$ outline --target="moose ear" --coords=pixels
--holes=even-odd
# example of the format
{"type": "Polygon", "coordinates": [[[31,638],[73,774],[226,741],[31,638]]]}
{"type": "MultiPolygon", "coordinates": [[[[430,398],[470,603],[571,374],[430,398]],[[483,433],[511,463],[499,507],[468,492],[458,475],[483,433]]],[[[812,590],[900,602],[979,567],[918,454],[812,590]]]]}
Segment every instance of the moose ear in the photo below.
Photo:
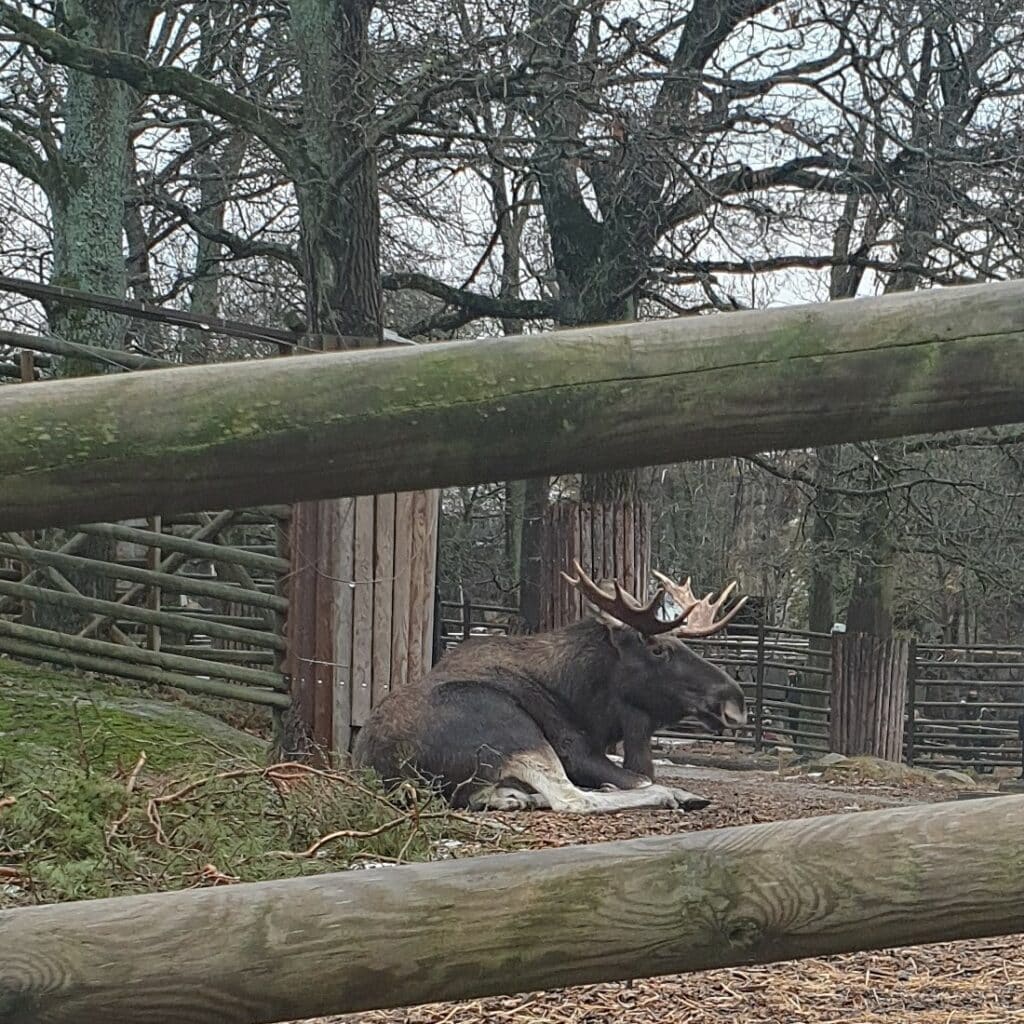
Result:
{"type": "Polygon", "coordinates": [[[640,633],[636,630],[613,619],[607,619],[602,616],[601,620],[607,631],[609,641],[620,654],[639,650],[643,646],[644,640],[640,633]]]}

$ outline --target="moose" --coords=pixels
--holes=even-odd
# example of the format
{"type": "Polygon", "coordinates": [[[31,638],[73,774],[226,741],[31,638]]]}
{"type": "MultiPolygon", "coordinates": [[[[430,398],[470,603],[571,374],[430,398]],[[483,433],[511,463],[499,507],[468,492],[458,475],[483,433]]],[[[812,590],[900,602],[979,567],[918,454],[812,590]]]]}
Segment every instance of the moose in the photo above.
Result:
{"type": "Polygon", "coordinates": [[[437,787],[452,807],[473,810],[552,810],[579,814],[654,808],[699,810],[711,800],[680,789],[654,783],[652,734],[691,715],[716,734],[746,724],[744,692],[730,676],[692,651],[683,640],[713,635],[726,626],[747,600],[743,597],[721,619],[716,617],[736,585],[731,583],[715,601],[695,598],[688,578],[682,585],[655,571],[661,585],[646,605],[626,593],[615,580],[611,592],[595,583],[575,560],[576,577],[561,574],[593,607],[593,613],[563,628],[531,636],[473,638],[450,650],[420,682],[393,691],[377,706],[358,736],[352,756],[357,767],[372,768],[388,787],[419,779],[437,787]],[[681,612],[667,621],[658,615],[668,594],[681,612]],[[609,759],[608,751],[623,743],[622,766],[609,759]]]}

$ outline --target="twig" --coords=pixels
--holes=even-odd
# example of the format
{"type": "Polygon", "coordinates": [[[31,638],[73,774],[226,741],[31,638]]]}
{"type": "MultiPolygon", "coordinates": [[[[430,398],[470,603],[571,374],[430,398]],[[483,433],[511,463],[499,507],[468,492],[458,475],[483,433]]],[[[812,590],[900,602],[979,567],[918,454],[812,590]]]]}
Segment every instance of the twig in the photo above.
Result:
{"type": "Polygon", "coordinates": [[[131,808],[131,796],[135,788],[140,772],[146,762],[146,752],[141,751],[134,767],[129,775],[126,784],[126,805],[123,814],[115,820],[105,834],[105,845],[109,848],[111,842],[118,831],[128,818],[131,808]]]}
{"type": "MultiPolygon", "coordinates": [[[[359,839],[372,838],[398,826],[414,817],[413,813],[409,812],[391,820],[373,829],[367,830],[348,829],[335,831],[320,838],[304,851],[300,852],[286,851],[270,851],[270,855],[291,859],[307,859],[313,857],[324,845],[335,840],[344,838],[359,839]]],[[[429,819],[447,818],[451,816],[444,812],[433,812],[417,816],[418,821],[429,819]]]]}

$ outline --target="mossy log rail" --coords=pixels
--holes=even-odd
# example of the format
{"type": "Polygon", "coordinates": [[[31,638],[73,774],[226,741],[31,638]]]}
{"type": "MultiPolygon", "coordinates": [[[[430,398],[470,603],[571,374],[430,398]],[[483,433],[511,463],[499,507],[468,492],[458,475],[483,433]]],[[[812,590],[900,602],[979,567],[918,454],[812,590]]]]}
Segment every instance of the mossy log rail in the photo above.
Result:
{"type": "Polygon", "coordinates": [[[595,471],[688,459],[1024,421],[1024,282],[1009,282],[749,312],[569,330],[548,335],[424,345],[414,348],[334,353],[49,382],[0,389],[0,529],[23,529],[152,514],[398,491],[573,471],[595,471]]]}
{"type": "Polygon", "coordinates": [[[1024,931],[1024,795],[834,816],[630,841],[182,892],[111,899],[0,912],[5,955],[0,959],[0,1020],[16,1024],[247,1024],[488,995],[1024,931]]]}
{"type": "Polygon", "coordinates": [[[167,627],[181,631],[189,635],[200,633],[210,636],[277,650],[285,650],[285,642],[281,636],[267,630],[252,629],[213,620],[209,615],[201,619],[194,615],[142,608],[124,603],[93,598],[76,593],[66,593],[56,590],[30,586],[0,579],[0,594],[28,601],[40,601],[60,607],[95,612],[112,620],[124,620],[167,627]]]}
{"type": "Polygon", "coordinates": [[[88,572],[105,577],[136,582],[174,592],[204,596],[286,613],[288,606],[287,600],[279,595],[207,579],[186,578],[178,574],[139,568],[115,562],[106,562],[33,547],[23,541],[15,534],[11,534],[12,543],[0,542],[0,557],[53,566],[59,569],[88,572]]]}
{"type": "Polygon", "coordinates": [[[6,650],[8,644],[33,645],[42,649],[55,648],[66,653],[74,653],[160,668],[186,675],[203,675],[220,677],[257,686],[285,691],[288,687],[281,673],[252,668],[246,665],[234,664],[218,655],[244,653],[240,652],[222,652],[195,647],[182,649],[188,652],[184,655],[164,650],[154,651],[128,644],[121,644],[61,633],[0,618],[0,651],[6,650]]]}

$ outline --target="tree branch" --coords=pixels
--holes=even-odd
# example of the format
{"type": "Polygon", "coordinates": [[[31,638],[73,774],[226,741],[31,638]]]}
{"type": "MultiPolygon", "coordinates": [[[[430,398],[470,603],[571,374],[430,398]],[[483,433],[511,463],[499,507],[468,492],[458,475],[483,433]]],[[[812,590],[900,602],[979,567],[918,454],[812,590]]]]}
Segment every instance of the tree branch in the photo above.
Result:
{"type": "Polygon", "coordinates": [[[257,257],[267,257],[285,262],[301,274],[303,269],[300,254],[290,246],[272,242],[261,242],[246,238],[207,220],[187,204],[179,201],[160,191],[147,196],[153,204],[174,214],[198,234],[227,248],[235,258],[241,259],[257,257]]]}
{"type": "Polygon", "coordinates": [[[55,184],[51,167],[45,158],[41,156],[23,139],[5,127],[0,126],[0,160],[39,186],[52,198],[51,190],[55,184]]]}
{"type": "Polygon", "coordinates": [[[427,275],[413,272],[401,272],[384,275],[382,282],[384,289],[391,291],[410,289],[421,291],[478,317],[486,317],[520,319],[543,319],[556,317],[558,305],[556,301],[512,298],[498,298],[467,290],[453,287],[427,275]]]}
{"type": "Polygon", "coordinates": [[[179,68],[155,66],[140,58],[122,51],[108,51],[81,43],[39,24],[8,3],[0,2],[0,24],[13,32],[17,40],[29,46],[48,62],[88,73],[103,78],[120,80],[142,93],[170,95],[183,99],[248,130],[265,144],[288,168],[296,178],[305,179],[310,169],[308,158],[296,141],[296,135],[285,123],[260,106],[223,88],[215,83],[179,68]]]}

